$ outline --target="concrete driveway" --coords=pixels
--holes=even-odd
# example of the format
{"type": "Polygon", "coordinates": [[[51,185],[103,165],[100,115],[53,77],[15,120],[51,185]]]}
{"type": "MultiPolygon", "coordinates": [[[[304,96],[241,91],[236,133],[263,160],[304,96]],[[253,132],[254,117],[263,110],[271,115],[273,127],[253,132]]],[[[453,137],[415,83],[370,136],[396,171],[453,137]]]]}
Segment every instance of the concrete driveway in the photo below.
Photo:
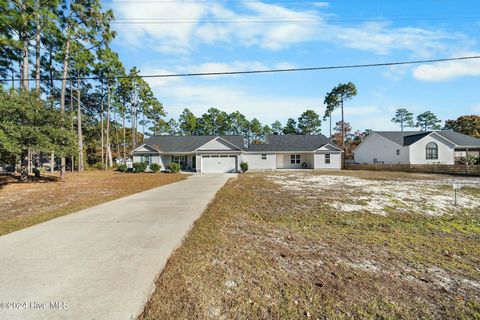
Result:
{"type": "Polygon", "coordinates": [[[228,174],[197,174],[185,180],[113,201],[71,214],[16,232],[0,237],[0,319],[114,319],[134,319],[142,310],[154,287],[154,283],[174,249],[179,245],[194,221],[199,218],[210,201],[227,180],[236,175],[228,174]]]}

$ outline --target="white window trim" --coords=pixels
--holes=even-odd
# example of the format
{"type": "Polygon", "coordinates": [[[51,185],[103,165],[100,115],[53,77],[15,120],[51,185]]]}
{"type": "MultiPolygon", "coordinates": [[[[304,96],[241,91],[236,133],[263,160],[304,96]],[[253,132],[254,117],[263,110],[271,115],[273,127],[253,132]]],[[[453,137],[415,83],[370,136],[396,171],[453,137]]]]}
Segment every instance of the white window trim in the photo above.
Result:
{"type": "Polygon", "coordinates": [[[290,154],[290,164],[300,164],[301,162],[301,155],[299,154],[290,154]]]}
{"type": "Polygon", "coordinates": [[[325,164],[331,164],[331,154],[325,154],[325,158],[324,161],[325,159],[325,164]]]}

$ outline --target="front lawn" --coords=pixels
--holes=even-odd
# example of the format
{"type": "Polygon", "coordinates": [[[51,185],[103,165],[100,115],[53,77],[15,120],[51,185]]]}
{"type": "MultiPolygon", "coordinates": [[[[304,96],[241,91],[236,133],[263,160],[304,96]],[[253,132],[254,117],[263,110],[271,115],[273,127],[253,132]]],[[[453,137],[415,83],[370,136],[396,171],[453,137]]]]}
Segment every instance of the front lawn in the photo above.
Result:
{"type": "Polygon", "coordinates": [[[243,174],[222,188],[186,239],[173,255],[158,280],[156,290],[147,305],[142,319],[307,319],[480,319],[480,190],[470,186],[460,191],[459,206],[454,208],[450,177],[392,173],[343,171],[338,173],[261,173],[243,174]]]}
{"type": "Polygon", "coordinates": [[[90,172],[67,174],[64,181],[52,176],[45,176],[38,182],[22,183],[7,177],[0,177],[5,184],[0,184],[0,236],[59,216],[93,206],[105,202],[181,180],[187,177],[183,174],[147,173],[140,173],[136,174],[115,172],[93,171],[90,172]]]}

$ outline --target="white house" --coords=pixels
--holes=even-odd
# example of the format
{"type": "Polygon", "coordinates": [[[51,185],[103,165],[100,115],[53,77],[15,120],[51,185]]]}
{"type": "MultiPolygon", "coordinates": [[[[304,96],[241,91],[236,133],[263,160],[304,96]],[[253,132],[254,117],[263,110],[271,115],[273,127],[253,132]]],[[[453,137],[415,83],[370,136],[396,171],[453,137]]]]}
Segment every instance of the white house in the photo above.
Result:
{"type": "Polygon", "coordinates": [[[376,131],[370,134],[354,151],[354,159],[355,163],[370,164],[374,163],[397,164],[454,164],[467,154],[479,155],[480,149],[480,139],[475,138],[456,132],[448,130],[440,131],[376,131]]]}
{"type": "Polygon", "coordinates": [[[322,135],[268,135],[264,144],[247,145],[243,136],[168,136],[158,135],[150,138],[132,152],[134,162],[159,163],[164,170],[169,163],[176,162],[185,170],[207,173],[214,172],[237,172],[241,162],[247,162],[250,170],[297,169],[326,169],[337,170],[341,169],[341,162],[342,151],[326,137],[322,135]]]}

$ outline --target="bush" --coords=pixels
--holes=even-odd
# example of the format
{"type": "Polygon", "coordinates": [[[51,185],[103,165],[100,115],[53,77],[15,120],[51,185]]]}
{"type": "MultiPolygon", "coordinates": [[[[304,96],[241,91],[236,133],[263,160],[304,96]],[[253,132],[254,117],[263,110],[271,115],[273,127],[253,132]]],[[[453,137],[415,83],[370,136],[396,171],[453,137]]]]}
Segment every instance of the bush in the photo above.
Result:
{"type": "Polygon", "coordinates": [[[248,163],[246,162],[241,162],[240,165],[241,171],[244,172],[248,171],[248,163]]]}
{"type": "Polygon", "coordinates": [[[102,162],[97,162],[94,164],[94,168],[98,170],[102,170],[104,167],[102,162]]]}
{"type": "Polygon", "coordinates": [[[125,164],[122,164],[118,165],[118,171],[123,172],[127,172],[128,170],[128,166],[125,164]]]}
{"type": "Polygon", "coordinates": [[[133,163],[133,168],[135,173],[144,172],[147,168],[147,163],[143,162],[133,163]]]}
{"type": "Polygon", "coordinates": [[[150,169],[154,172],[155,172],[155,173],[160,171],[161,167],[161,165],[157,163],[153,163],[150,165],[150,169]]]}
{"type": "Polygon", "coordinates": [[[177,163],[170,163],[167,167],[172,173],[176,173],[180,171],[180,165],[177,163]]]}

